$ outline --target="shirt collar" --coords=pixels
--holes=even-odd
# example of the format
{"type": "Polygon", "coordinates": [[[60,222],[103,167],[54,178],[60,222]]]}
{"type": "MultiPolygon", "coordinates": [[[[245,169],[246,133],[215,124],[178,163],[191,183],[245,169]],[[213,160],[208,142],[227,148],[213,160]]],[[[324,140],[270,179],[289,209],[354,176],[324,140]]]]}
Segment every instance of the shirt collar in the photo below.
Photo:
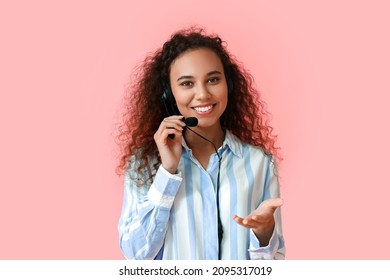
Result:
{"type": "Polygon", "coordinates": [[[241,157],[242,157],[243,151],[242,153],[243,147],[242,143],[233,133],[232,135],[231,131],[227,130],[225,135],[225,139],[223,143],[223,147],[228,146],[230,149],[236,156],[241,157]]]}

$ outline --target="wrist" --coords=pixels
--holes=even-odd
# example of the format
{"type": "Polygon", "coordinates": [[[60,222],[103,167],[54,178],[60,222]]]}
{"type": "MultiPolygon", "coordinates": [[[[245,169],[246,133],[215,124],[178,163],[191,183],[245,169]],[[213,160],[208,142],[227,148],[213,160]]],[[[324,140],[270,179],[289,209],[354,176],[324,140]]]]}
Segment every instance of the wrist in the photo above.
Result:
{"type": "Polygon", "coordinates": [[[177,174],[177,167],[174,167],[164,166],[164,164],[162,164],[162,167],[168,172],[173,175],[176,174],[177,174]]]}
{"type": "Polygon", "coordinates": [[[273,222],[272,224],[268,225],[265,227],[258,228],[254,228],[252,229],[259,242],[261,247],[265,247],[268,246],[270,240],[273,234],[275,223],[273,222]]]}

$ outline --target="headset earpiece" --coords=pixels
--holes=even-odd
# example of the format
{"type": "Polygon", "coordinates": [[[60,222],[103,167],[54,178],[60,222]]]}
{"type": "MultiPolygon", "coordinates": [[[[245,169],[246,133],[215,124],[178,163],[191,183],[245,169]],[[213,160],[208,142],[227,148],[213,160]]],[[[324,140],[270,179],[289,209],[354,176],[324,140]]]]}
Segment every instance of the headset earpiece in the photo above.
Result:
{"type": "Polygon", "coordinates": [[[176,105],[176,101],[175,100],[170,86],[168,83],[164,82],[163,85],[163,89],[162,98],[164,106],[168,115],[168,116],[175,115],[180,115],[180,113],[176,105]]]}
{"type": "Polygon", "coordinates": [[[176,103],[176,102],[173,95],[170,85],[168,83],[164,82],[163,85],[163,92],[162,96],[163,100],[165,100],[170,103],[175,105],[176,103]]]}

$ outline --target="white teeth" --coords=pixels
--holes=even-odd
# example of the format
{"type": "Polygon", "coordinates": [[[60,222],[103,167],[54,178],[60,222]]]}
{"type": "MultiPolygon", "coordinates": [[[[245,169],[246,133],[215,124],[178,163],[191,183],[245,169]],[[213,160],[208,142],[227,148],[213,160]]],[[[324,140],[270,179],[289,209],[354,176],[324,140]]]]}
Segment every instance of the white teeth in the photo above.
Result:
{"type": "Polygon", "coordinates": [[[213,106],[214,105],[209,105],[211,106],[201,107],[194,107],[195,110],[199,112],[205,112],[210,110],[213,106]]]}

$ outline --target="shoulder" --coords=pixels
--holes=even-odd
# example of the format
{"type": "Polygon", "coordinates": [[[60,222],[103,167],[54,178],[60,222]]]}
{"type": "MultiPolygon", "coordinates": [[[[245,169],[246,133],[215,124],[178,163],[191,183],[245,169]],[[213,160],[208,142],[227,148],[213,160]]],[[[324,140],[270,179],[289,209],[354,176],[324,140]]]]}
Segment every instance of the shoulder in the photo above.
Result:
{"type": "Polygon", "coordinates": [[[257,170],[261,169],[265,172],[272,170],[275,175],[277,174],[277,164],[275,159],[272,155],[268,154],[259,146],[252,145],[241,140],[231,132],[227,131],[225,140],[226,144],[234,155],[237,160],[236,162],[241,162],[244,166],[249,166],[253,169],[257,170]]]}

